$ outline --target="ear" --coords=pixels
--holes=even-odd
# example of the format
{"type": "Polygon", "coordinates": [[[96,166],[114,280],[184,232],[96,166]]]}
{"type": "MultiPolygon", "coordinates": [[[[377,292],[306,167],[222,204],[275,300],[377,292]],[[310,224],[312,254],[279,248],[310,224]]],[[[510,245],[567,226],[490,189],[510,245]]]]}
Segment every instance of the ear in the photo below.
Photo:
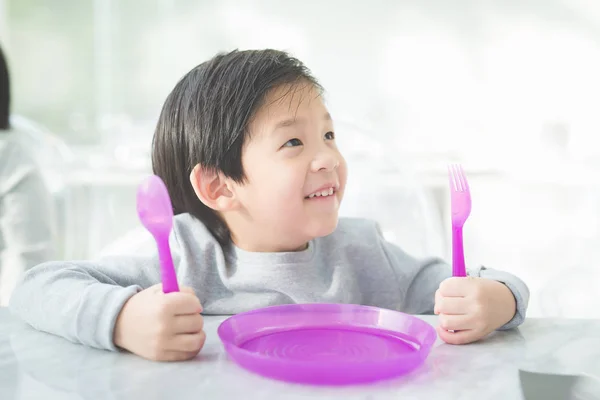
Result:
{"type": "Polygon", "coordinates": [[[236,207],[237,202],[232,190],[230,190],[231,182],[221,173],[207,169],[197,164],[192,171],[190,175],[190,181],[196,194],[200,201],[208,207],[216,211],[228,211],[236,207]]]}

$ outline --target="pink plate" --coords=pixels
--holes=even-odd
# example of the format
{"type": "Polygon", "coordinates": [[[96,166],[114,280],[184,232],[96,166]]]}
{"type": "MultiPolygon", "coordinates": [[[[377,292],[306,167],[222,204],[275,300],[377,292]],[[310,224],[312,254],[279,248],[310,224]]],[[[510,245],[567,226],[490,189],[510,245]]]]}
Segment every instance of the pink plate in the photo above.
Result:
{"type": "Polygon", "coordinates": [[[400,376],[412,370],[423,363],[436,339],[436,333],[432,326],[418,318],[404,313],[372,307],[346,304],[300,304],[267,307],[236,315],[225,320],[218,328],[218,334],[230,358],[246,369],[267,377],[292,382],[325,385],[341,385],[371,382],[400,376]]]}

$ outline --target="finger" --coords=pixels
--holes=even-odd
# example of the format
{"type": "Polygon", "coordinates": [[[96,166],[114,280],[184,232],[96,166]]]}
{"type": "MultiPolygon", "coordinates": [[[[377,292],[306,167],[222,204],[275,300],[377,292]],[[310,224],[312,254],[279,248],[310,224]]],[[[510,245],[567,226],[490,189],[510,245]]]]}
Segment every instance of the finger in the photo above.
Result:
{"type": "Polygon", "coordinates": [[[202,312],[202,307],[198,298],[193,294],[185,292],[173,292],[165,295],[165,303],[167,308],[172,315],[177,315],[198,314],[202,312]]]}
{"type": "Polygon", "coordinates": [[[173,336],[171,341],[167,346],[167,350],[185,352],[194,352],[198,353],[204,345],[206,339],[206,335],[204,331],[192,334],[179,334],[173,336]]]}
{"type": "Polygon", "coordinates": [[[470,278],[458,277],[453,277],[443,280],[439,287],[440,294],[444,297],[465,297],[468,293],[468,289],[472,282],[470,278]]]}
{"type": "Polygon", "coordinates": [[[466,298],[460,297],[441,297],[441,294],[440,297],[436,302],[436,306],[437,314],[456,315],[463,315],[467,314],[469,310],[469,306],[470,302],[466,298]]]}
{"type": "Polygon", "coordinates": [[[154,361],[172,362],[183,361],[189,360],[195,357],[198,353],[198,351],[185,352],[177,351],[166,351],[161,354],[159,358],[154,361]]]}
{"type": "MultiPolygon", "coordinates": [[[[180,290],[181,292],[193,295],[196,298],[198,298],[196,294],[194,289],[190,287],[184,287],[180,288],[180,290]]],[[[202,312],[203,310],[199,311],[202,312]]],[[[202,309],[202,306],[201,307],[202,309]]]]}
{"type": "Polygon", "coordinates": [[[204,321],[203,317],[199,314],[190,314],[186,315],[176,315],[171,326],[171,334],[191,334],[198,333],[202,331],[204,326],[204,321]]]}
{"type": "Polygon", "coordinates": [[[436,290],[434,299],[434,314],[436,315],[440,314],[439,306],[441,303],[442,296],[439,289],[437,290],[436,290]]]}
{"type": "Polygon", "coordinates": [[[449,315],[442,313],[439,316],[439,325],[442,329],[449,330],[468,330],[476,328],[472,322],[472,318],[467,315],[449,315]]]}
{"type": "Polygon", "coordinates": [[[475,330],[466,330],[455,332],[450,332],[444,329],[437,325],[436,330],[440,339],[449,344],[460,345],[474,342],[480,339],[479,333],[475,330]]]}

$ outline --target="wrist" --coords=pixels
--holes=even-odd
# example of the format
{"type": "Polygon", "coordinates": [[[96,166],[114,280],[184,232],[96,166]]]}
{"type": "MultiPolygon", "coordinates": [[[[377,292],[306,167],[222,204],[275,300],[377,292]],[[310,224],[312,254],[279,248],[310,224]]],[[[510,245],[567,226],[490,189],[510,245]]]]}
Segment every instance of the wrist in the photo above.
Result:
{"type": "Polygon", "coordinates": [[[501,317],[498,327],[502,327],[513,319],[517,312],[517,302],[514,295],[508,286],[507,286],[502,282],[497,282],[498,292],[499,294],[498,313],[501,317]]]}
{"type": "Polygon", "coordinates": [[[125,342],[126,334],[125,335],[126,328],[127,308],[130,300],[128,300],[123,306],[116,319],[113,334],[113,342],[116,347],[127,350],[127,347],[125,342]]]}

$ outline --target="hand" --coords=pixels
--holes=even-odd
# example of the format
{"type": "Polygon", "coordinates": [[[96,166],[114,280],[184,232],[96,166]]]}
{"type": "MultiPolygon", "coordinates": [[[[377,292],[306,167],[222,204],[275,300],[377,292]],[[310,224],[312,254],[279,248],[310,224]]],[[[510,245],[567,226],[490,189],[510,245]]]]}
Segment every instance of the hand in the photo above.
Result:
{"type": "Polygon", "coordinates": [[[206,336],[203,330],[203,319],[200,313],[202,309],[200,302],[191,288],[182,288],[180,292],[174,292],[166,294],[162,292],[162,285],[158,284],[136,294],[126,302],[117,318],[113,338],[115,345],[150,360],[159,361],[178,361],[190,359],[196,356],[205,343],[206,336]]]}
{"type": "Polygon", "coordinates": [[[465,344],[479,340],[508,322],[512,319],[516,311],[516,301],[510,289],[500,282],[483,278],[469,277],[454,277],[445,280],[441,283],[435,295],[435,302],[434,313],[439,315],[439,325],[436,329],[440,338],[448,344],[465,344]]]}

